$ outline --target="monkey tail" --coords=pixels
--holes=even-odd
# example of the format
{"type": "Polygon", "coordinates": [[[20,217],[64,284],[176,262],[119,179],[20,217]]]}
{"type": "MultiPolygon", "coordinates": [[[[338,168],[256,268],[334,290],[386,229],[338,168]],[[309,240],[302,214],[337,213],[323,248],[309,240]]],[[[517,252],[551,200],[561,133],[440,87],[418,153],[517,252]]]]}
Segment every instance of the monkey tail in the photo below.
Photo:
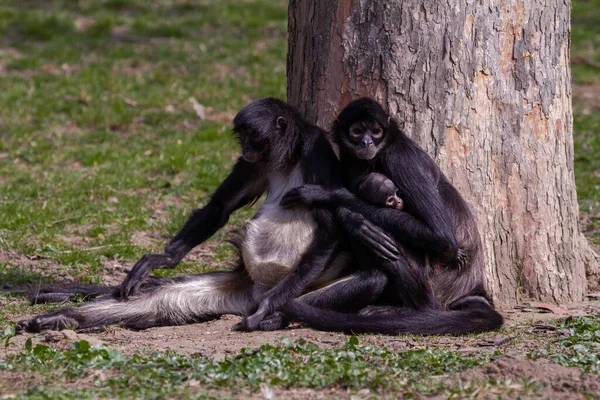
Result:
{"type": "Polygon", "coordinates": [[[117,289],[117,286],[108,286],[80,283],[70,283],[66,284],[52,285],[38,287],[34,287],[30,285],[23,291],[32,305],[47,303],[59,303],[77,299],[84,301],[88,301],[104,295],[108,295],[117,289]]]}
{"type": "Polygon", "coordinates": [[[433,309],[417,310],[396,307],[392,308],[382,307],[383,312],[368,315],[360,314],[351,314],[319,309],[292,301],[286,306],[285,313],[288,318],[305,323],[316,330],[337,331],[352,333],[374,333],[392,335],[404,333],[423,335],[459,335],[496,330],[502,326],[503,318],[497,311],[482,302],[472,302],[468,307],[460,309],[444,310],[433,309]]]}
{"type": "Polygon", "coordinates": [[[171,278],[152,278],[141,286],[139,294],[126,301],[121,300],[117,290],[81,306],[63,309],[52,313],[41,315],[33,319],[19,322],[16,328],[33,332],[48,329],[84,329],[117,324],[134,329],[143,329],[155,326],[174,325],[205,321],[226,314],[249,315],[256,309],[252,294],[252,283],[240,270],[232,271],[211,272],[198,275],[190,275],[171,278]]]}

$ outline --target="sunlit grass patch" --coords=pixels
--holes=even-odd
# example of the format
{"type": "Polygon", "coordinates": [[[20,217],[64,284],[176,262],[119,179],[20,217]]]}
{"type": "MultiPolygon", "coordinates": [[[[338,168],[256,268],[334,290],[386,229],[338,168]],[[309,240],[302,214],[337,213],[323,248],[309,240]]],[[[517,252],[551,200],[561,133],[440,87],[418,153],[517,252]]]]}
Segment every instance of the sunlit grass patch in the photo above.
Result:
{"type": "Polygon", "coordinates": [[[600,315],[595,316],[581,317],[572,319],[564,322],[559,325],[561,336],[545,349],[532,352],[529,356],[534,359],[542,357],[547,358],[558,364],[570,367],[578,367],[587,372],[600,373],[600,315]]]}
{"type": "MultiPolygon", "coordinates": [[[[187,383],[193,382],[206,388],[228,388],[234,391],[245,389],[257,390],[263,385],[270,387],[301,387],[319,389],[330,387],[354,389],[368,388],[376,392],[401,389],[425,393],[433,391],[430,380],[441,375],[464,370],[488,361],[485,357],[478,359],[465,357],[459,353],[441,350],[415,350],[396,352],[368,345],[359,345],[357,339],[352,337],[346,344],[334,349],[322,349],[316,345],[303,340],[293,343],[285,337],[280,346],[263,345],[257,350],[243,349],[240,354],[219,361],[204,357],[185,357],[172,353],[156,353],[148,357],[137,355],[128,358],[103,346],[92,347],[85,341],[75,342],[71,350],[56,350],[44,345],[28,346],[24,351],[0,363],[0,370],[21,372],[26,375],[34,369],[38,377],[43,377],[36,387],[28,390],[25,395],[36,395],[40,390],[49,393],[57,392],[56,382],[71,381],[91,376],[105,376],[105,379],[96,379],[92,392],[101,397],[110,396],[116,390],[121,397],[152,395],[189,395],[187,383]]],[[[5,337],[10,337],[11,331],[6,331],[5,337]]]]}

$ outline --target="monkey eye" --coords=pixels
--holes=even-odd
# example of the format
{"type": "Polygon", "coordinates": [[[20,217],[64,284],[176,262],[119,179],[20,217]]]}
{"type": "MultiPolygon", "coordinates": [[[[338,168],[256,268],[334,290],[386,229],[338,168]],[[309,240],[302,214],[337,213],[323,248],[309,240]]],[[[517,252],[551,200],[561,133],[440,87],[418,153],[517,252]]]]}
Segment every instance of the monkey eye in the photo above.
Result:
{"type": "Polygon", "coordinates": [[[360,138],[363,134],[360,130],[356,128],[352,128],[351,130],[350,128],[350,135],[354,138],[360,138]]]}
{"type": "Polygon", "coordinates": [[[383,133],[381,129],[380,128],[376,128],[372,130],[372,137],[376,138],[380,138],[381,137],[383,133]]]}
{"type": "Polygon", "coordinates": [[[395,203],[395,198],[393,197],[389,197],[386,201],[386,205],[389,206],[393,206],[395,203]]]}
{"type": "Polygon", "coordinates": [[[259,132],[255,130],[250,130],[252,131],[248,131],[246,137],[250,139],[253,142],[259,142],[261,138],[261,136],[259,132]]]}

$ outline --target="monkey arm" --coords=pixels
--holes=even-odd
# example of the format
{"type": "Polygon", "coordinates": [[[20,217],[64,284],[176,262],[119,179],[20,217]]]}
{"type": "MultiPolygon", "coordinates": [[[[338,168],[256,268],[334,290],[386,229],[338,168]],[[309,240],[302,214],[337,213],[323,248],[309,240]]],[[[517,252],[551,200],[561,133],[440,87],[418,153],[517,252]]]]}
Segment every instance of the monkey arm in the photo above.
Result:
{"type": "Polygon", "coordinates": [[[394,236],[398,240],[409,245],[414,248],[433,253],[444,261],[450,262],[460,257],[460,250],[454,237],[445,237],[431,230],[424,222],[405,212],[398,210],[387,208],[379,208],[368,203],[358,204],[354,203],[346,208],[354,212],[338,213],[341,224],[350,234],[359,239],[364,235],[364,231],[353,229],[352,226],[359,225],[364,218],[394,236]]]}
{"type": "Polygon", "coordinates": [[[194,247],[208,239],[218,230],[225,225],[234,211],[257,200],[265,191],[267,187],[267,183],[265,175],[255,163],[249,163],[240,158],[229,175],[211,196],[209,203],[203,208],[195,210],[179,232],[169,243],[165,248],[166,252],[175,255],[181,255],[180,260],[194,247]]]}
{"type": "MultiPolygon", "coordinates": [[[[456,211],[456,204],[464,201],[456,191],[458,199],[448,196],[448,191],[440,191],[441,187],[446,184],[450,185],[437,165],[426,153],[413,142],[407,142],[400,146],[398,145],[388,148],[385,156],[386,162],[386,170],[384,174],[393,181],[399,189],[404,201],[406,213],[398,212],[400,216],[396,222],[406,225],[400,227],[400,238],[404,240],[411,240],[422,241],[424,245],[416,247],[432,252],[442,262],[460,265],[465,261],[465,255],[458,242],[456,235],[455,219],[461,219],[465,217],[456,211]]],[[[388,212],[384,211],[383,216],[388,212]]]]}
{"type": "MultiPolygon", "coordinates": [[[[453,230],[446,227],[438,231],[430,228],[427,223],[404,211],[376,206],[363,200],[344,188],[330,190],[318,185],[305,185],[289,191],[281,201],[282,206],[287,207],[303,206],[336,208],[343,207],[353,212],[351,213],[343,212],[339,214],[338,220],[347,232],[364,243],[381,241],[381,234],[363,228],[365,219],[393,235],[396,239],[427,252],[432,252],[445,261],[452,261],[460,257],[460,251],[453,230]]],[[[415,195],[411,197],[407,192],[407,209],[411,209],[412,205],[409,201],[414,200],[415,195]]],[[[443,208],[442,200],[437,194],[438,210],[443,208]]],[[[429,195],[430,203],[436,203],[436,197],[434,193],[429,195]]],[[[421,195],[415,197],[426,197],[422,193],[421,195]]],[[[379,253],[378,249],[370,247],[379,253]]]]}
{"type": "Polygon", "coordinates": [[[193,212],[178,234],[166,245],[164,254],[146,254],[136,263],[121,286],[121,295],[125,300],[136,291],[139,286],[152,271],[156,269],[175,267],[185,256],[192,249],[209,238],[218,230],[226,224],[232,212],[243,206],[255,201],[265,192],[267,185],[265,175],[257,164],[247,162],[240,158],[234,166],[232,171],[217,189],[206,206],[193,212]]]}

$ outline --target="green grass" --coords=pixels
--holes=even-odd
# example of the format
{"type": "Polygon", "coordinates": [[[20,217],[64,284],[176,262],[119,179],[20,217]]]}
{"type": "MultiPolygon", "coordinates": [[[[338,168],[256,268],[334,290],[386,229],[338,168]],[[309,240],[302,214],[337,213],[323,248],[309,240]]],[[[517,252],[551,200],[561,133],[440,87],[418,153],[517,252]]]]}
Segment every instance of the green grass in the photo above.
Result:
{"type": "MultiPolygon", "coordinates": [[[[285,97],[286,14],[284,1],[255,1],[242,3],[227,0],[201,4],[179,1],[158,1],[149,6],[144,1],[56,1],[33,7],[26,3],[0,2],[0,50],[0,62],[7,71],[0,76],[0,150],[4,180],[0,178],[0,216],[0,247],[26,254],[40,254],[65,265],[86,265],[92,281],[101,274],[103,261],[114,257],[134,260],[150,249],[142,249],[130,243],[132,233],[143,230],[172,234],[192,209],[205,203],[208,195],[226,175],[238,150],[229,132],[231,118],[212,118],[219,115],[232,115],[251,99],[267,96],[285,97]],[[194,113],[190,97],[209,108],[208,120],[203,121],[194,113]],[[69,244],[65,237],[73,235],[84,238],[90,251],[69,244]],[[165,203],[164,218],[152,218],[156,202],[165,203]]],[[[248,216],[248,211],[233,220],[238,223],[248,216]]]]}
{"type": "MultiPolygon", "coordinates": [[[[249,101],[266,96],[285,98],[286,22],[286,1],[182,0],[91,0],[17,1],[0,0],[0,233],[0,250],[38,257],[55,268],[43,274],[11,260],[0,263],[0,284],[44,284],[61,272],[91,282],[100,280],[105,262],[115,259],[131,264],[147,251],[156,251],[180,228],[192,209],[207,203],[208,195],[227,174],[239,150],[229,131],[234,114],[249,101]],[[154,240],[148,245],[135,244],[131,237],[137,232],[147,232],[154,240]],[[207,120],[201,120],[193,110],[193,101],[207,107],[207,120]]],[[[32,385],[15,393],[21,398],[230,398],[231,392],[248,394],[265,387],[341,390],[333,395],[353,393],[366,388],[372,393],[419,397],[432,394],[465,397],[488,391],[508,398],[527,397],[541,388],[534,382],[486,381],[464,386],[446,379],[455,372],[486,364],[504,352],[485,351],[461,352],[434,348],[435,339],[416,339],[424,349],[393,351],[381,346],[356,343],[354,338],[344,346],[328,349],[303,341],[247,350],[223,360],[166,353],[125,356],[105,347],[90,348],[86,342],[75,343],[72,349],[53,349],[44,345],[30,346],[16,355],[0,355],[0,375],[13,371],[32,385]]],[[[575,174],[581,211],[587,214],[589,237],[600,242],[600,104],[574,103],[575,174]]],[[[536,350],[523,353],[518,344],[539,339],[507,328],[498,335],[517,336],[512,352],[598,374],[599,317],[591,317],[555,324],[561,335],[542,339],[536,350]]],[[[573,5],[572,55],[600,65],[600,0],[576,0],[573,5]]],[[[30,307],[23,298],[0,294],[0,347],[15,335],[11,322],[16,316],[47,310],[53,306],[30,307]]],[[[203,271],[226,264],[232,253],[218,234],[212,241],[214,253],[209,264],[184,262],[177,269],[155,272],[162,275],[203,271]]],[[[578,62],[572,69],[573,82],[594,88],[600,84],[600,70],[578,62]]],[[[238,225],[253,213],[247,209],[234,214],[230,222],[238,225]]]]}
{"type": "Polygon", "coordinates": [[[583,317],[564,322],[558,325],[560,329],[561,336],[552,343],[548,345],[546,349],[532,352],[529,356],[534,359],[541,357],[548,358],[558,364],[571,367],[577,367],[587,372],[600,373],[600,316],[594,317],[583,317]]]}
{"type": "MultiPolygon", "coordinates": [[[[433,346],[426,348],[400,351],[367,343],[360,344],[358,338],[351,336],[345,345],[324,349],[303,339],[293,342],[284,336],[278,346],[264,345],[257,349],[243,349],[237,354],[220,361],[204,356],[184,356],[171,352],[126,356],[103,345],[92,346],[84,341],[75,342],[70,349],[57,350],[42,344],[34,346],[28,339],[23,350],[0,361],[0,373],[16,373],[24,382],[34,382],[21,395],[25,398],[63,399],[80,398],[113,398],[116,392],[122,398],[196,398],[202,396],[221,398],[272,388],[277,390],[295,388],[318,390],[335,388],[337,395],[361,391],[386,397],[401,393],[408,399],[437,394],[448,398],[476,396],[483,390],[501,397],[526,397],[540,392],[545,386],[524,376],[515,380],[498,378],[492,376],[475,381],[460,383],[455,374],[487,364],[493,359],[519,350],[518,344],[512,349],[484,351],[452,351],[433,346]]],[[[597,347],[600,342],[600,317],[587,317],[565,322],[555,322],[556,329],[560,329],[561,337],[549,342],[546,350],[531,352],[525,355],[532,359],[544,358],[565,366],[578,367],[585,371],[598,373],[597,347]]],[[[15,331],[8,327],[0,337],[0,342],[9,343],[15,331]]],[[[524,335],[530,340],[537,341],[541,339],[529,333],[524,335]]]]}
{"type": "Polygon", "coordinates": [[[127,357],[104,346],[91,346],[85,341],[75,342],[70,350],[56,350],[40,344],[33,347],[29,341],[25,350],[0,363],[0,370],[16,372],[26,375],[34,370],[39,384],[28,389],[23,395],[35,398],[84,398],[111,397],[116,391],[122,397],[152,397],[175,396],[187,398],[192,396],[188,383],[194,382],[205,389],[209,389],[238,388],[257,390],[263,385],[271,387],[294,387],[320,389],[331,387],[346,389],[369,389],[375,391],[400,391],[426,394],[446,387],[432,384],[435,377],[471,368],[487,361],[486,357],[468,358],[457,352],[438,350],[415,350],[396,352],[368,345],[359,345],[357,338],[353,337],[343,346],[329,350],[323,350],[316,345],[302,340],[293,343],[285,337],[280,346],[263,345],[258,350],[244,349],[239,354],[220,361],[205,357],[185,357],[172,353],[156,353],[149,356],[136,355],[127,357]],[[104,380],[96,379],[93,389],[88,391],[73,390],[66,392],[55,385],[56,380],[75,382],[91,376],[109,376],[104,380]]]}
{"type": "MultiPolygon", "coordinates": [[[[590,228],[594,230],[600,229],[600,157],[597,156],[600,154],[600,113],[596,112],[588,115],[576,113],[574,124],[575,164],[575,172],[579,203],[581,212],[590,214],[596,217],[596,220],[591,223],[596,224],[590,228]]],[[[596,237],[600,237],[597,233],[592,236],[596,237]]]]}
{"type": "MultiPolygon", "coordinates": [[[[574,0],[572,6],[572,33],[571,38],[572,42],[571,53],[572,57],[581,57],[596,64],[600,64],[600,53],[598,49],[600,45],[600,35],[599,14],[600,0],[574,0]]],[[[588,83],[600,81],[600,74],[598,69],[584,64],[576,63],[573,67],[573,81],[580,83],[588,83]]]]}
{"type": "MultiPolygon", "coordinates": [[[[573,106],[574,112],[575,173],[580,211],[589,216],[586,228],[587,237],[600,246],[600,156],[600,104],[600,72],[600,68],[591,66],[581,63],[574,63],[572,67],[572,78],[574,83],[582,85],[592,91],[592,101],[575,99],[573,106]]],[[[573,2],[572,15],[572,43],[571,54],[574,59],[582,58],[600,67],[600,0],[577,0],[573,2]]]]}

